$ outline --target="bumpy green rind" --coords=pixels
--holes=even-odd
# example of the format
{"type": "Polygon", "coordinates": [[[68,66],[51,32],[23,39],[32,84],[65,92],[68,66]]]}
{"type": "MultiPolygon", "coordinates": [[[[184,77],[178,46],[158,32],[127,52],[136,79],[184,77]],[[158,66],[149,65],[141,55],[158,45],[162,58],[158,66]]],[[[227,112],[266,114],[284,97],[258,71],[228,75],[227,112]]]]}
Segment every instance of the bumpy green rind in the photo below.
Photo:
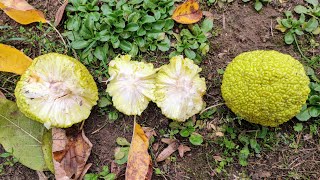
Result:
{"type": "Polygon", "coordinates": [[[303,104],[305,104],[310,91],[309,86],[309,79],[306,74],[303,65],[291,56],[274,51],[268,51],[258,50],[256,51],[246,52],[239,55],[228,65],[224,73],[221,89],[223,98],[227,106],[237,115],[252,123],[256,123],[265,126],[275,127],[289,120],[299,113],[303,104]]]}
{"type": "MultiPolygon", "coordinates": [[[[31,65],[21,77],[16,87],[15,92],[16,102],[21,112],[31,119],[38,121],[42,123],[51,122],[50,118],[42,119],[38,117],[35,113],[30,110],[32,104],[28,104],[22,90],[28,79],[32,75],[32,71],[35,67],[38,62],[43,61],[56,61],[57,65],[61,61],[69,61],[69,67],[63,67],[66,68],[72,68],[75,75],[79,80],[79,84],[86,92],[86,94],[91,94],[91,100],[93,105],[97,105],[98,95],[98,89],[96,84],[91,74],[83,64],[77,60],[69,56],[56,53],[47,53],[49,54],[42,55],[34,59],[31,65]]],[[[56,124],[52,123],[51,126],[62,128],[67,128],[88,118],[90,114],[90,109],[87,113],[83,115],[83,118],[75,120],[70,124],[56,124]]]]}

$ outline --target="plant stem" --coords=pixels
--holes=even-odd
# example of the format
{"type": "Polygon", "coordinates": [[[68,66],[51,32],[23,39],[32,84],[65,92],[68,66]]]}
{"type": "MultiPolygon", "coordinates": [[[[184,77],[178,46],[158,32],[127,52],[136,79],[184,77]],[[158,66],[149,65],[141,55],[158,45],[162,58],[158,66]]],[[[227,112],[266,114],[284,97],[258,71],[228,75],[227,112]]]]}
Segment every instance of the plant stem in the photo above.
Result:
{"type": "Polygon", "coordinates": [[[206,111],[212,108],[226,104],[224,103],[218,103],[220,104],[213,105],[206,108],[199,113],[200,115],[206,111]]]}
{"type": "Polygon", "coordinates": [[[308,61],[306,62],[312,61],[304,55],[300,48],[295,34],[293,33],[294,40],[298,50],[301,56],[306,60],[308,61]]]}
{"type": "Polygon", "coordinates": [[[51,22],[48,22],[48,23],[57,33],[65,46],[65,47],[67,51],[68,47],[62,35],[61,34],[51,22]]]}

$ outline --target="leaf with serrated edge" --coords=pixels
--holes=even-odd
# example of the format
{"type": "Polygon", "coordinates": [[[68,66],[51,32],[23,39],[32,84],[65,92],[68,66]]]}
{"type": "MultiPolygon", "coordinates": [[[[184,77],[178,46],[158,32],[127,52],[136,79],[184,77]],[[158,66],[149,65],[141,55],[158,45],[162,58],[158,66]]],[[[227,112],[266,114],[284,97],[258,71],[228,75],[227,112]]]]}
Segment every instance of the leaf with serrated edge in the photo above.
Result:
{"type": "Polygon", "coordinates": [[[1,98],[0,99],[0,142],[6,151],[12,152],[14,157],[18,159],[20,163],[34,170],[42,171],[47,170],[46,164],[44,158],[42,148],[42,138],[44,130],[44,126],[40,123],[32,120],[24,116],[18,109],[18,108],[14,102],[1,98]]]}

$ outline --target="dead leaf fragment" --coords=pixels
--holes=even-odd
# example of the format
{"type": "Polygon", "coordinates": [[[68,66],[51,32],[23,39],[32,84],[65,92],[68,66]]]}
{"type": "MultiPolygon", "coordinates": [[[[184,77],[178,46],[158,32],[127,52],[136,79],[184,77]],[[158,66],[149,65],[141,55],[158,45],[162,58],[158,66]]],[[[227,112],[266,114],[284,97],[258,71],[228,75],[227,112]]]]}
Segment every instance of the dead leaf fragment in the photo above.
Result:
{"type": "Polygon", "coordinates": [[[142,127],[143,130],[145,134],[148,138],[150,140],[151,137],[156,136],[157,136],[156,132],[155,132],[154,128],[148,127],[142,127]]]}
{"type": "Polygon", "coordinates": [[[200,9],[199,3],[195,0],[188,0],[184,2],[184,3],[177,7],[173,13],[172,18],[173,19],[177,22],[183,24],[192,24],[197,22],[200,21],[203,15],[201,10],[200,9]]]}
{"type": "Polygon", "coordinates": [[[215,135],[219,137],[223,137],[224,135],[224,133],[222,132],[216,132],[215,135]]]}
{"type": "Polygon", "coordinates": [[[5,95],[0,91],[0,98],[6,99],[5,95]]]}
{"type": "Polygon", "coordinates": [[[47,21],[44,16],[44,15],[41,11],[34,9],[34,7],[29,4],[24,0],[0,0],[0,8],[12,19],[21,24],[25,24],[23,25],[29,24],[35,22],[39,22],[46,23],[47,21]]]}
{"type": "Polygon", "coordinates": [[[167,138],[163,138],[162,137],[161,142],[168,144],[173,144],[171,143],[178,141],[175,139],[167,138]]]}
{"type": "Polygon", "coordinates": [[[152,162],[151,157],[148,152],[149,142],[148,138],[144,132],[140,125],[135,122],[134,123],[134,128],[133,135],[132,139],[128,156],[127,169],[126,167],[125,179],[128,180],[150,180],[152,175],[152,162]]]}
{"type": "Polygon", "coordinates": [[[55,173],[55,179],[72,179],[76,180],[80,178],[84,171],[88,171],[88,164],[86,167],[86,162],[91,152],[92,147],[91,143],[85,135],[83,129],[81,132],[71,133],[72,129],[68,129],[52,128],[52,135],[53,143],[52,148],[53,158],[55,173]]]}
{"type": "Polygon", "coordinates": [[[64,2],[59,8],[56,13],[55,17],[54,26],[58,26],[60,23],[64,13],[65,9],[68,4],[68,0],[65,0],[64,2]]]}
{"type": "Polygon", "coordinates": [[[257,179],[265,178],[269,178],[272,174],[271,172],[267,171],[260,171],[256,173],[252,176],[257,179]]]}
{"type": "Polygon", "coordinates": [[[209,17],[213,17],[213,13],[212,13],[209,11],[204,11],[202,12],[204,16],[209,17]]]}
{"type": "Polygon", "coordinates": [[[17,74],[23,74],[27,68],[31,65],[32,61],[32,59],[27,56],[22,52],[13,47],[4,44],[0,44],[0,71],[16,73],[17,74]]]}
{"type": "Polygon", "coordinates": [[[213,156],[213,158],[217,161],[222,161],[223,160],[221,156],[215,155],[217,156],[213,156]]]}
{"type": "Polygon", "coordinates": [[[114,161],[112,161],[111,164],[110,172],[115,174],[117,178],[119,176],[122,170],[124,170],[123,165],[119,165],[114,161]]]}
{"type": "Polygon", "coordinates": [[[163,161],[169,157],[178,149],[179,143],[176,141],[172,143],[160,153],[156,159],[157,162],[159,162],[163,161]]]}
{"type": "Polygon", "coordinates": [[[183,157],[185,152],[191,151],[191,148],[187,146],[181,144],[181,146],[180,144],[178,148],[179,156],[182,158],[183,157]]]}

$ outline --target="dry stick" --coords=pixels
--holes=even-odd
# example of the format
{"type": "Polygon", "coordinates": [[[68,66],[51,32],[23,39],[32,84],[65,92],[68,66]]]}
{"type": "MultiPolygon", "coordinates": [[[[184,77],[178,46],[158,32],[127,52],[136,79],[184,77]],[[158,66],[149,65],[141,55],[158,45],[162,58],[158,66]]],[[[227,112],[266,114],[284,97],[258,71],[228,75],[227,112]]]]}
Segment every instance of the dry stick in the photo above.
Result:
{"type": "Polygon", "coordinates": [[[222,19],[223,29],[225,29],[225,14],[223,12],[222,19]]]}
{"type": "Polygon", "coordinates": [[[61,34],[56,28],[53,24],[50,24],[52,23],[48,21],[48,24],[56,31],[60,38],[63,42],[63,44],[64,44],[66,49],[68,49],[68,47],[62,35],[61,34]]]}
{"type": "Polygon", "coordinates": [[[200,115],[206,111],[212,108],[226,104],[224,103],[218,103],[220,104],[213,105],[206,108],[199,113],[200,115]]]}
{"type": "Polygon", "coordinates": [[[91,133],[91,135],[92,135],[98,132],[105,127],[108,123],[107,121],[106,123],[96,130],[91,133]]]}
{"type": "Polygon", "coordinates": [[[83,120],[79,130],[82,130],[86,119],[84,120],[83,120]]]}
{"type": "Polygon", "coordinates": [[[270,22],[272,22],[270,24],[270,28],[271,36],[273,36],[273,23],[272,18],[270,22]]]}
{"type": "MultiPolygon", "coordinates": [[[[48,24],[56,31],[60,38],[63,42],[64,45],[66,49],[65,51],[65,53],[68,48],[67,44],[60,32],[57,30],[55,26],[48,21],[48,24]]],[[[74,56],[78,61],[79,59],[78,57],[77,54],[73,48],[71,48],[74,56]]],[[[70,46],[69,40],[68,42],[69,46],[70,46]]]]}

